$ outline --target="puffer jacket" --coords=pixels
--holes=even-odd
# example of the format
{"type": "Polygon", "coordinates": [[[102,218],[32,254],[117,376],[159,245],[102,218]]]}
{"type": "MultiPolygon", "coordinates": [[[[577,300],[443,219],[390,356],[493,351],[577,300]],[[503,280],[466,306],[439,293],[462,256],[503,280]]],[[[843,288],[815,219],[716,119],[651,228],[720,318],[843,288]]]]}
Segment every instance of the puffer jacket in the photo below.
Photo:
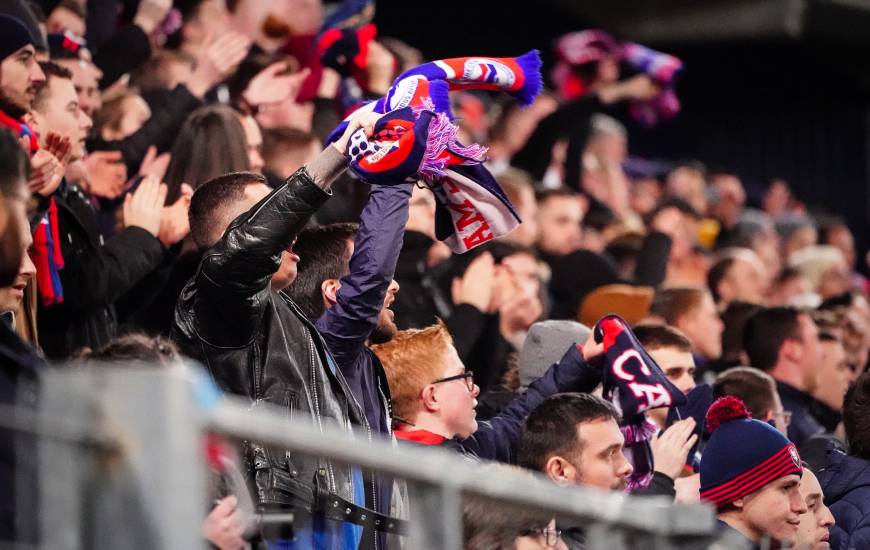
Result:
{"type": "MultiPolygon", "coordinates": [[[[319,333],[287,295],[272,289],[269,281],[280,265],[281,252],[286,250],[316,210],[330,195],[315,184],[313,177],[302,167],[281,186],[232,223],[219,243],[205,253],[196,275],[183,289],[174,314],[172,336],[184,353],[201,361],[224,391],[251,398],[254,408],[264,402],[283,407],[289,420],[300,412],[309,413],[317,426],[330,425],[348,428],[353,424],[365,425],[365,417],[319,333]]],[[[334,503],[336,497],[364,507],[364,488],[359,470],[336,464],[322,458],[310,459],[291,452],[248,442],[246,450],[248,473],[261,508],[294,508],[295,513],[308,512],[314,516],[312,531],[325,524],[320,513],[325,498],[334,503]]],[[[339,172],[346,165],[342,157],[331,148],[322,155],[332,156],[328,171],[339,172]]],[[[354,533],[338,546],[334,541],[328,547],[345,548],[356,547],[348,541],[355,537],[358,544],[362,529],[350,526],[354,533]]]]}
{"type": "Polygon", "coordinates": [[[825,467],[818,472],[818,479],[823,490],[825,503],[830,509],[836,521],[830,532],[830,545],[833,550],[856,550],[870,548],[870,461],[848,455],[840,449],[832,449],[828,451],[825,467]]]}

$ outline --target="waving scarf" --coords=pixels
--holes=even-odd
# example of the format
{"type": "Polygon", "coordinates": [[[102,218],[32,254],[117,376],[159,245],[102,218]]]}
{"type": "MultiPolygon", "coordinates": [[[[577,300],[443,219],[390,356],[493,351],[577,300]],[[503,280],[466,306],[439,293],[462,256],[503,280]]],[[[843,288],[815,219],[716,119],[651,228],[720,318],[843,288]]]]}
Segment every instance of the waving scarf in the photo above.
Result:
{"type": "MultiPolygon", "coordinates": [[[[405,181],[420,181],[432,190],[437,200],[436,215],[436,236],[455,252],[462,253],[513,230],[521,221],[508,198],[484,165],[486,148],[474,144],[467,146],[457,142],[458,128],[452,123],[449,90],[478,89],[505,91],[524,104],[530,104],[541,90],[540,57],[536,50],[516,58],[464,57],[431,62],[412,69],[399,76],[384,97],[360,108],[388,116],[380,118],[370,139],[359,130],[352,136],[348,151],[352,158],[351,170],[367,183],[387,184],[405,181]]],[[[344,120],[325,141],[329,144],[343,134],[348,122],[344,120]]]]}

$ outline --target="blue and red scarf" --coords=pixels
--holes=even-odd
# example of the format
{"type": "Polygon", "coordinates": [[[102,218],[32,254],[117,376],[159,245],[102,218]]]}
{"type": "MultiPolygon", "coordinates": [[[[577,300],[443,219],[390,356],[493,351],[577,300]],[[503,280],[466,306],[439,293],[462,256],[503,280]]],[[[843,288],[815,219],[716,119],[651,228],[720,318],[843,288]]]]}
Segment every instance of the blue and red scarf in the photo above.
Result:
{"type": "MultiPolygon", "coordinates": [[[[386,115],[377,123],[374,136],[367,139],[361,130],[354,134],[348,147],[353,172],[367,183],[384,184],[417,180],[431,189],[437,198],[435,235],[457,253],[462,253],[513,230],[521,221],[509,199],[483,164],[486,159],[486,148],[474,144],[467,146],[459,143],[450,105],[449,91],[467,89],[503,90],[526,105],[531,103],[542,88],[539,53],[535,50],[517,58],[466,57],[431,62],[407,71],[397,79],[384,97],[360,108],[386,115]]],[[[327,139],[327,145],[340,137],[348,124],[344,120],[327,139]]]]}
{"type": "Polygon", "coordinates": [[[686,395],[669,381],[661,369],[646,351],[623,319],[615,315],[607,315],[596,324],[593,334],[596,342],[603,343],[606,360],[602,381],[604,398],[612,402],[622,415],[621,430],[625,438],[625,450],[627,458],[633,463],[634,470],[626,486],[629,492],[648,486],[652,478],[654,464],[649,441],[656,432],[656,426],[647,420],[645,412],[656,408],[682,406],[686,403],[686,395]]]}
{"type": "MultiPolygon", "coordinates": [[[[44,305],[52,305],[63,301],[63,290],[60,279],[59,272],[64,266],[64,262],[60,247],[57,213],[57,208],[54,197],[50,197],[47,211],[40,221],[33,234],[33,247],[32,258],[37,269],[37,290],[44,305]]],[[[15,119],[0,110],[0,126],[10,129],[17,138],[27,138],[29,142],[29,153],[33,156],[39,149],[38,136],[24,121],[15,119]]]]}

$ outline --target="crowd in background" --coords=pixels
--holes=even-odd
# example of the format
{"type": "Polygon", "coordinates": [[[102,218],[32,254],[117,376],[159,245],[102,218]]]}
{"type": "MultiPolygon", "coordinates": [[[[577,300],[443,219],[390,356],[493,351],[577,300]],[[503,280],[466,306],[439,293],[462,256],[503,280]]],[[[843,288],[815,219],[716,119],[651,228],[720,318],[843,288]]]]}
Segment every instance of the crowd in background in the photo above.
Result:
{"type": "MultiPolygon", "coordinates": [[[[635,47],[595,30],[561,40],[552,86],[525,108],[501,94],[466,89],[450,93],[460,142],[487,146],[487,165],[522,222],[513,232],[459,255],[443,242],[438,219],[444,207],[425,183],[366,184],[346,170],[354,131],[372,136],[378,115],[353,109],[388,92],[397,75],[428,60],[410,44],[376,34],[370,1],[323,6],[319,0],[1,0],[0,5],[0,263],[1,399],[25,407],[36,407],[40,372],[93,360],[144,360],[170,365],[182,356],[201,362],[223,391],[311,414],[314,421],[364,427],[371,437],[451,449],[476,462],[495,461],[543,473],[555,483],[713,503],[722,529],[757,545],[764,537],[808,548],[870,547],[870,378],[870,280],[850,227],[835,214],[801,202],[784,180],[750,188],[729,167],[709,167],[697,160],[642,159],[631,156],[631,137],[622,119],[679,116],[672,76],[628,67],[635,47]],[[611,390],[644,382],[635,411],[649,422],[631,431],[624,396],[611,390]],[[617,379],[625,352],[641,361],[634,378],[617,379]],[[324,140],[349,115],[348,129],[329,145],[324,140]]],[[[252,537],[271,548],[410,548],[398,532],[373,523],[405,520],[415,512],[401,484],[365,471],[246,442],[241,455],[256,502],[266,511],[301,506],[293,541],[281,534],[253,533],[231,494],[204,516],[203,536],[220,549],[240,548],[252,537]],[[320,506],[331,497],[348,509],[348,518],[329,516],[320,506]]],[[[464,510],[466,548],[583,548],[584,526],[560,525],[533,512],[468,503],[464,510]]],[[[2,539],[34,542],[33,495],[19,480],[38,473],[6,431],[0,453],[2,539]]]]}

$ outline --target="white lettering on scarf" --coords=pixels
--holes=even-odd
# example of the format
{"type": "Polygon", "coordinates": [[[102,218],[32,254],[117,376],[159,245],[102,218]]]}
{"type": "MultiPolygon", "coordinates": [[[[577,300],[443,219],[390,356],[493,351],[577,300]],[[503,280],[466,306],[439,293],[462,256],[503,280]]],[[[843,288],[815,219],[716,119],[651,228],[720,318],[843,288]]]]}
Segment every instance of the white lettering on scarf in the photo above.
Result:
{"type": "Polygon", "coordinates": [[[627,386],[639,400],[641,404],[638,408],[638,412],[643,412],[650,409],[672,406],[672,399],[670,393],[660,384],[651,385],[636,382],[636,376],[625,369],[625,363],[632,359],[636,360],[641,372],[647,376],[651,376],[651,371],[637,350],[631,349],[625,351],[613,362],[612,371],[619,378],[627,382],[627,386]]]}

